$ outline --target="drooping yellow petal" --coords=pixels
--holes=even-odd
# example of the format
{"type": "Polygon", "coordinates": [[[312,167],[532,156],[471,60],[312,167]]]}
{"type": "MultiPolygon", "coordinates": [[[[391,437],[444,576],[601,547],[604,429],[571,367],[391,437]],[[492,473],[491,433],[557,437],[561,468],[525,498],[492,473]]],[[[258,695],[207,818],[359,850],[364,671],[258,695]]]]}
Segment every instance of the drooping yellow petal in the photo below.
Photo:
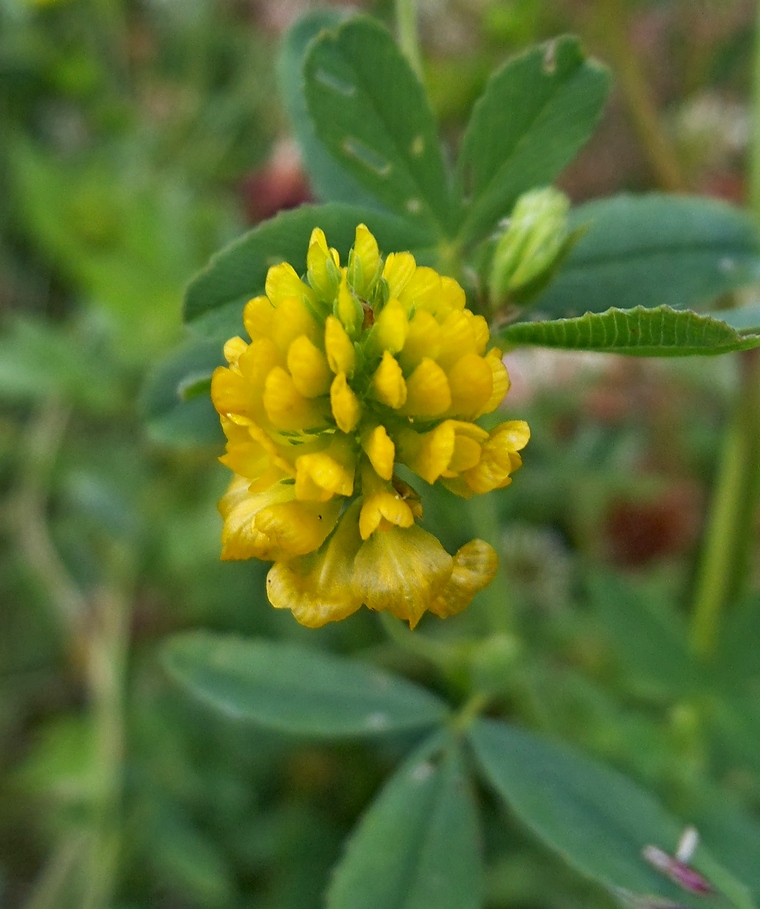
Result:
{"type": "Polygon", "coordinates": [[[353,375],[356,361],[356,351],[352,342],[340,321],[333,314],[326,318],[325,329],[325,350],[330,368],[334,374],[344,373],[349,377],[353,375]]]}
{"type": "Polygon", "coordinates": [[[397,617],[408,621],[412,629],[451,577],[454,562],[436,537],[416,525],[405,528],[397,527],[375,533],[363,543],[354,560],[353,588],[358,597],[371,609],[388,611],[397,617]]]}
{"type": "Polygon", "coordinates": [[[459,549],[453,560],[453,568],[450,578],[444,587],[431,602],[428,607],[430,611],[442,618],[459,613],[469,605],[476,593],[489,585],[495,576],[498,568],[498,558],[494,549],[487,543],[478,539],[474,539],[459,549]]]}
{"type": "Polygon", "coordinates": [[[357,501],[343,515],[333,536],[319,551],[303,557],[275,563],[267,577],[267,594],[274,608],[289,608],[298,622],[313,629],[329,622],[341,620],[360,608],[362,601],[352,586],[354,558],[361,544],[357,525],[359,502],[357,501]]]}
{"type": "Polygon", "coordinates": [[[326,394],[329,390],[332,378],[326,356],[307,336],[303,335],[294,340],[289,347],[287,355],[287,366],[297,390],[306,397],[311,398],[326,394]]]}
{"type": "Polygon", "coordinates": [[[363,432],[361,439],[361,445],[377,474],[385,480],[390,481],[393,474],[393,468],[395,457],[395,446],[384,425],[380,424],[369,430],[363,432]]]}
{"type": "Polygon", "coordinates": [[[387,349],[383,354],[380,364],[372,377],[372,393],[375,399],[396,410],[403,406],[407,399],[407,389],[400,365],[387,349]]]}
{"type": "MultiPolygon", "coordinates": [[[[255,529],[263,534],[287,556],[296,555],[304,555],[319,548],[337,523],[342,503],[340,498],[333,498],[326,502],[304,502],[295,500],[274,504],[258,511],[254,520],[255,529]]],[[[283,558],[279,555],[274,558],[283,558]]]]}
{"type": "Polygon", "coordinates": [[[451,414],[468,418],[472,418],[481,411],[485,404],[490,400],[493,390],[493,369],[486,359],[475,354],[467,354],[456,361],[448,371],[448,378],[452,398],[450,410],[451,414]]]}
{"type": "Polygon", "coordinates": [[[446,374],[438,364],[429,358],[424,358],[407,380],[407,400],[402,412],[416,417],[429,418],[439,416],[448,410],[451,405],[451,392],[446,374]]]}
{"type": "Polygon", "coordinates": [[[263,394],[263,402],[267,415],[276,428],[286,431],[309,431],[326,425],[327,407],[326,401],[306,398],[298,391],[290,374],[281,367],[275,367],[267,377],[263,394]]]}
{"type": "Polygon", "coordinates": [[[249,493],[249,481],[242,477],[235,476],[224,496],[219,501],[218,508],[224,520],[222,535],[222,548],[221,559],[232,560],[255,558],[268,560],[286,556],[287,552],[261,529],[255,526],[256,515],[263,509],[292,499],[294,494],[293,487],[282,483],[274,484],[264,492],[257,494],[249,493]]]}
{"type": "Polygon", "coordinates": [[[362,409],[359,400],[348,384],[346,374],[342,372],[335,376],[330,389],[330,403],[333,416],[338,427],[345,433],[349,433],[354,430],[360,419],[362,409]]]}

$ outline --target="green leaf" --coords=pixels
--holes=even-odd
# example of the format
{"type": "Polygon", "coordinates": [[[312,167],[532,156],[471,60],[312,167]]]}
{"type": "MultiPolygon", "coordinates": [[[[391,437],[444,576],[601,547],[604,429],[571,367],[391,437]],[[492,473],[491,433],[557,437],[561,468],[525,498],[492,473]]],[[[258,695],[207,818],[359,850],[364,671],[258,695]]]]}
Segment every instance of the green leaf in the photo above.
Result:
{"type": "Polygon", "coordinates": [[[196,327],[205,334],[223,340],[242,332],[242,312],[245,302],[254,295],[263,293],[267,270],[273,265],[287,260],[300,273],[305,272],[309,238],[314,227],[321,227],[325,231],[329,244],[337,249],[344,259],[353,244],[356,226],[364,222],[375,236],[383,252],[410,250],[431,245],[435,239],[425,228],[413,225],[395,216],[341,203],[330,203],[319,206],[307,205],[282,213],[249,231],[215,255],[204,270],[193,279],[186,290],[184,318],[189,322],[201,320],[196,327]]]}
{"type": "Polygon", "coordinates": [[[509,214],[518,196],[529,189],[551,183],[589,138],[600,115],[609,89],[609,74],[603,66],[586,59],[576,38],[565,36],[532,49],[508,62],[491,76],[483,95],[476,104],[464,138],[458,164],[459,180],[470,203],[461,236],[468,242],[480,239],[492,229],[497,221],[509,214]]]}
{"type": "Polygon", "coordinates": [[[692,693],[699,689],[703,668],[695,665],[688,650],[685,627],[667,603],[649,593],[641,593],[617,575],[607,572],[592,575],[589,579],[590,602],[613,641],[618,658],[638,686],[656,693],[679,694],[692,693]]]}
{"type": "Polygon", "coordinates": [[[312,44],[304,66],[306,98],[316,134],[337,160],[359,183],[388,208],[415,222],[433,226],[442,236],[449,232],[452,219],[451,193],[433,117],[423,88],[390,34],[382,25],[366,17],[358,17],[350,20],[334,32],[325,33],[312,44]]]}
{"type": "MultiPolygon", "coordinates": [[[[484,774],[509,807],[551,848],[561,854],[576,869],[621,896],[665,899],[680,907],[707,909],[721,905],[721,898],[694,894],[677,886],[644,859],[641,851],[648,845],[657,846],[672,855],[685,825],[666,812],[653,797],[622,775],[574,751],[556,745],[508,725],[493,721],[480,721],[470,730],[470,739],[484,774]]],[[[748,892],[700,845],[691,864],[695,869],[720,885],[724,891],[730,888],[736,906],[752,906],[748,892]]]]}
{"type": "Polygon", "coordinates": [[[197,632],[179,635],[170,641],[165,650],[165,663],[171,675],[196,696],[231,718],[254,722],[278,731],[321,738],[377,736],[395,731],[430,727],[444,720],[447,714],[445,704],[422,688],[359,662],[328,655],[300,647],[253,639],[245,640],[228,635],[197,632]]]}
{"type": "Polygon", "coordinates": [[[756,229],[748,216],[732,206],[712,199],[656,194],[640,196],[621,195],[580,206],[571,213],[570,224],[575,227],[586,224],[588,229],[571,252],[556,279],[533,305],[546,317],[575,316],[587,311],[600,312],[614,306],[622,308],[668,306],[689,308],[708,303],[720,295],[755,281],[760,277],[760,246],[756,229]]]}
{"type": "Polygon", "coordinates": [[[760,346],[760,333],[741,334],[724,322],[689,311],[678,311],[666,306],[650,309],[640,306],[629,310],[613,308],[603,313],[588,312],[581,317],[542,321],[513,323],[501,331],[501,337],[511,345],[531,345],[574,350],[583,350],[643,356],[670,356],[715,355],[760,346]]]}
{"type": "Polygon", "coordinates": [[[278,61],[278,74],[281,94],[291,127],[301,151],[301,158],[317,197],[325,201],[338,201],[374,208],[378,207],[378,201],[363,189],[332,156],[317,137],[308,112],[303,74],[303,65],[307,49],[310,43],[322,30],[337,27],[345,18],[345,13],[333,8],[312,10],[299,19],[287,32],[280,49],[278,61]]]}
{"type": "Polygon", "coordinates": [[[437,735],[397,771],[364,816],[349,842],[345,856],[336,868],[327,897],[327,909],[442,909],[481,909],[483,888],[477,816],[470,785],[464,774],[462,757],[458,745],[452,741],[442,750],[441,736],[437,735]]]}
{"type": "Polygon", "coordinates": [[[760,641],[760,597],[753,596],[738,605],[726,618],[719,640],[714,662],[717,668],[717,677],[729,685],[756,684],[760,681],[760,659],[758,659],[758,641],[760,641]]]}
{"type": "Polygon", "coordinates": [[[172,351],[152,369],[148,376],[140,397],[140,410],[148,434],[155,442],[179,447],[220,444],[224,439],[218,415],[214,408],[209,394],[211,375],[216,367],[224,363],[221,344],[205,340],[194,340],[172,351]]]}
{"type": "Polygon", "coordinates": [[[745,333],[760,334],[760,305],[752,305],[720,310],[704,314],[713,318],[724,321],[738,331],[745,333]]]}

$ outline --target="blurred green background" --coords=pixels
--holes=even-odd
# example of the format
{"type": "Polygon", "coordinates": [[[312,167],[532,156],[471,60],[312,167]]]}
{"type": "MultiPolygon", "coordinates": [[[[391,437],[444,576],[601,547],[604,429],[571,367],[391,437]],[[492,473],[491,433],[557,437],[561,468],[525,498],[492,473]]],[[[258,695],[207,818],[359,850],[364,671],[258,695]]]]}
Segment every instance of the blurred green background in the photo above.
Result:
{"type": "MultiPolygon", "coordinates": [[[[277,94],[276,59],[279,37],[311,4],[297,0],[0,0],[0,904],[4,907],[119,907],[308,909],[316,906],[346,835],[406,744],[313,746],[236,725],[191,702],[168,682],[156,657],[161,640],[177,628],[204,627],[293,639],[370,658],[437,685],[424,666],[390,648],[367,610],[336,626],[310,632],[265,604],[264,565],[220,563],[217,500],[227,481],[215,446],[178,448],[140,418],[141,388],[163,353],[180,340],[182,287],[214,251],[252,224],[310,196],[277,94]]],[[[601,614],[584,580],[600,564],[626,575],[650,610],[690,585],[733,369],[731,360],[676,364],[522,352],[507,360],[514,380],[508,413],[530,421],[534,433],[523,471],[500,501],[504,554],[520,619],[519,677],[504,710],[544,730],[577,742],[653,787],[672,805],[704,790],[706,775],[726,781],[747,805],[760,804],[759,758],[741,728],[708,752],[688,703],[672,709],[621,667],[626,618],[601,614]]],[[[742,202],[753,6],[743,0],[420,0],[427,83],[443,134],[454,145],[491,68],[526,44],[570,30],[614,69],[617,88],[598,133],[560,182],[575,202],[623,189],[684,188],[742,202]],[[649,142],[636,87],[661,119],[664,150],[649,142]]],[[[608,898],[575,878],[493,807],[485,832],[489,907],[605,907],[608,898]]],[[[432,513],[444,542],[457,543],[462,518],[442,498],[432,513]]],[[[362,7],[392,24],[392,3],[367,3],[362,7]]]]}

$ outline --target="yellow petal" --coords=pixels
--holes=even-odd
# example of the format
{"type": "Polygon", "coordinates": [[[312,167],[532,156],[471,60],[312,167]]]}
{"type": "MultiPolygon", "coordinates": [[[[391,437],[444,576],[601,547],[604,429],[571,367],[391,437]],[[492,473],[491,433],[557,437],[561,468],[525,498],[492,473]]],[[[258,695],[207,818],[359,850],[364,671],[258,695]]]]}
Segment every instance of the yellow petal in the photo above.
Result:
{"type": "Polygon", "coordinates": [[[223,350],[225,358],[229,364],[236,364],[240,357],[247,349],[248,345],[241,337],[234,337],[225,342],[223,350]]]}
{"type": "Polygon", "coordinates": [[[500,405],[510,388],[510,381],[507,369],[502,360],[502,352],[497,348],[492,348],[484,358],[492,370],[493,386],[491,395],[478,412],[474,414],[473,419],[492,412],[500,405]]]}
{"type": "Polygon", "coordinates": [[[399,409],[407,401],[407,389],[400,365],[390,352],[386,350],[379,365],[372,378],[372,392],[374,397],[383,404],[394,409],[399,409]]]}
{"type": "Polygon", "coordinates": [[[404,306],[396,299],[391,298],[375,319],[370,338],[372,349],[378,353],[387,350],[394,354],[400,351],[404,346],[409,330],[409,323],[404,306]]]}
{"type": "Polygon", "coordinates": [[[356,354],[354,346],[339,319],[330,314],[327,318],[325,325],[325,350],[330,368],[335,374],[344,373],[348,376],[352,376],[355,368],[356,354]]]}
{"type": "Polygon", "coordinates": [[[399,358],[405,373],[410,373],[417,367],[424,357],[436,360],[440,351],[441,335],[441,327],[433,315],[424,310],[418,310],[410,321],[407,337],[399,358]]]}
{"type": "Polygon", "coordinates": [[[493,369],[486,359],[475,354],[467,354],[459,359],[448,371],[448,378],[452,398],[450,410],[451,414],[471,418],[481,411],[484,405],[490,400],[493,390],[493,369]]]}
{"type": "Polygon", "coordinates": [[[435,316],[441,297],[441,276],[431,268],[423,266],[417,268],[402,290],[392,295],[398,298],[405,306],[408,311],[412,309],[425,309],[435,316]]]}
{"type": "Polygon", "coordinates": [[[312,628],[320,627],[326,623],[343,619],[360,608],[362,600],[352,587],[353,566],[354,558],[361,544],[357,526],[358,500],[343,515],[333,536],[319,551],[303,557],[277,563],[271,568],[267,578],[267,593],[270,601],[275,608],[289,608],[299,623],[312,628]]]}
{"type": "Polygon", "coordinates": [[[428,607],[430,611],[442,618],[457,614],[469,605],[476,593],[489,585],[495,576],[498,566],[498,558],[494,549],[487,543],[481,540],[475,539],[464,545],[454,556],[452,573],[446,585],[431,602],[428,607]]]}
{"type": "Polygon", "coordinates": [[[481,458],[478,464],[471,469],[463,472],[461,476],[473,492],[480,494],[508,485],[511,481],[510,476],[522,463],[518,453],[528,442],[530,435],[528,424],[523,421],[508,421],[492,430],[487,441],[483,443],[481,458]]]}
{"type": "Polygon", "coordinates": [[[454,421],[446,420],[430,432],[420,433],[410,429],[403,430],[397,434],[399,460],[427,482],[433,484],[448,468],[454,454],[456,437],[454,421]]]}
{"type": "Polygon", "coordinates": [[[361,443],[363,449],[367,455],[376,473],[385,480],[389,481],[393,474],[393,468],[395,457],[395,446],[383,425],[377,425],[373,429],[366,431],[362,434],[361,443]]]}
{"type": "Polygon", "coordinates": [[[341,434],[336,434],[327,448],[322,451],[305,454],[295,460],[296,474],[295,494],[297,499],[304,500],[326,501],[334,495],[349,496],[353,493],[355,462],[355,457],[350,440],[341,434]]]}
{"type": "Polygon", "coordinates": [[[315,429],[326,424],[327,411],[326,402],[306,398],[298,391],[290,374],[280,367],[275,367],[267,377],[263,394],[263,403],[268,417],[278,429],[286,431],[307,431],[315,429]]]}
{"type": "Polygon", "coordinates": [[[270,335],[272,318],[274,313],[274,308],[267,296],[260,296],[250,300],[244,308],[243,317],[245,328],[252,340],[270,335]]]}
{"type": "MultiPolygon", "coordinates": [[[[336,525],[341,509],[342,500],[336,497],[326,502],[303,502],[294,500],[270,505],[257,512],[254,519],[254,529],[261,533],[286,556],[297,555],[304,555],[319,548],[336,525]]],[[[273,558],[283,558],[279,555],[273,558]]]]}
{"type": "Polygon", "coordinates": [[[303,335],[294,340],[288,349],[287,358],[288,369],[293,379],[294,385],[299,392],[306,397],[311,398],[326,394],[329,390],[332,377],[325,354],[315,346],[307,336],[303,335]]]}
{"type": "Polygon", "coordinates": [[[362,297],[368,296],[377,278],[380,264],[380,255],[378,245],[375,238],[364,224],[359,224],[356,229],[354,245],[349,260],[349,272],[354,289],[362,297]]]}
{"type": "Polygon", "coordinates": [[[340,272],[332,252],[328,248],[324,233],[320,228],[316,228],[312,231],[307,254],[307,270],[308,280],[311,287],[322,301],[331,303],[335,298],[340,281],[340,272]]]}
{"type": "Polygon", "coordinates": [[[414,522],[414,516],[409,505],[398,491],[388,482],[383,481],[370,469],[364,469],[362,473],[362,504],[359,521],[359,529],[362,539],[366,540],[376,531],[384,532],[393,526],[410,527],[414,522]]]}
{"type": "Polygon", "coordinates": [[[320,339],[321,330],[316,320],[301,299],[294,297],[285,297],[281,301],[272,318],[271,336],[277,347],[285,355],[291,343],[297,338],[305,334],[313,343],[320,339]]]}
{"type": "Polygon", "coordinates": [[[343,432],[348,433],[352,432],[358,423],[361,415],[361,405],[358,399],[348,384],[345,373],[340,372],[333,381],[330,390],[330,402],[332,411],[336,424],[343,432]]]}
{"type": "Polygon", "coordinates": [[[275,309],[279,307],[285,299],[294,297],[300,301],[304,299],[314,300],[314,295],[311,289],[301,279],[289,263],[283,263],[270,267],[267,274],[265,285],[265,292],[275,309]]]}
{"type": "Polygon", "coordinates": [[[386,258],[382,276],[387,281],[391,298],[398,298],[413,276],[416,270],[416,262],[412,254],[408,252],[390,253],[386,258]]]}
{"type": "Polygon", "coordinates": [[[446,374],[438,364],[429,358],[424,358],[407,380],[407,400],[402,412],[406,414],[421,417],[434,417],[443,414],[451,405],[451,392],[446,374]]]}
{"type": "Polygon", "coordinates": [[[253,557],[266,560],[287,556],[287,552],[275,541],[255,526],[256,515],[263,509],[285,501],[292,500],[294,493],[293,486],[284,484],[275,484],[264,492],[257,494],[249,493],[249,481],[242,477],[235,476],[224,496],[220,499],[218,507],[224,521],[222,536],[222,548],[221,559],[226,560],[248,559],[253,557]]]}
{"type": "Polygon", "coordinates": [[[362,306],[349,285],[345,269],[344,268],[337,298],[337,310],[336,314],[349,336],[356,338],[362,327],[364,318],[364,312],[362,306]]]}
{"type": "Polygon", "coordinates": [[[475,354],[477,345],[472,320],[472,314],[468,311],[451,311],[442,324],[439,351],[436,361],[447,371],[458,359],[467,354],[475,354]]]}
{"type": "Polygon", "coordinates": [[[354,561],[353,589],[359,598],[372,610],[387,610],[397,617],[409,621],[411,627],[415,626],[424,612],[434,600],[450,578],[453,567],[452,557],[446,552],[437,538],[416,525],[406,528],[394,527],[389,530],[376,532],[361,546],[354,561]]]}

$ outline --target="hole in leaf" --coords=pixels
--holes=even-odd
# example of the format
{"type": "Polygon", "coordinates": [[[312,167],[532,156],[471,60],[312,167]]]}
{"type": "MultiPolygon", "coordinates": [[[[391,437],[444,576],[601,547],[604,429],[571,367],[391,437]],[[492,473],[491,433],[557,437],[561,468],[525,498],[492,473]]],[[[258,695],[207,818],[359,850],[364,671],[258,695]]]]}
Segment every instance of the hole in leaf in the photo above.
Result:
{"type": "Polygon", "coordinates": [[[317,82],[330,89],[346,97],[350,97],[356,94],[356,86],[325,70],[320,68],[315,73],[315,78],[317,82]]]}
{"type": "Polygon", "coordinates": [[[371,148],[359,140],[354,137],[348,137],[343,140],[342,146],[345,153],[376,173],[382,177],[388,177],[392,170],[392,164],[371,148]]]}

